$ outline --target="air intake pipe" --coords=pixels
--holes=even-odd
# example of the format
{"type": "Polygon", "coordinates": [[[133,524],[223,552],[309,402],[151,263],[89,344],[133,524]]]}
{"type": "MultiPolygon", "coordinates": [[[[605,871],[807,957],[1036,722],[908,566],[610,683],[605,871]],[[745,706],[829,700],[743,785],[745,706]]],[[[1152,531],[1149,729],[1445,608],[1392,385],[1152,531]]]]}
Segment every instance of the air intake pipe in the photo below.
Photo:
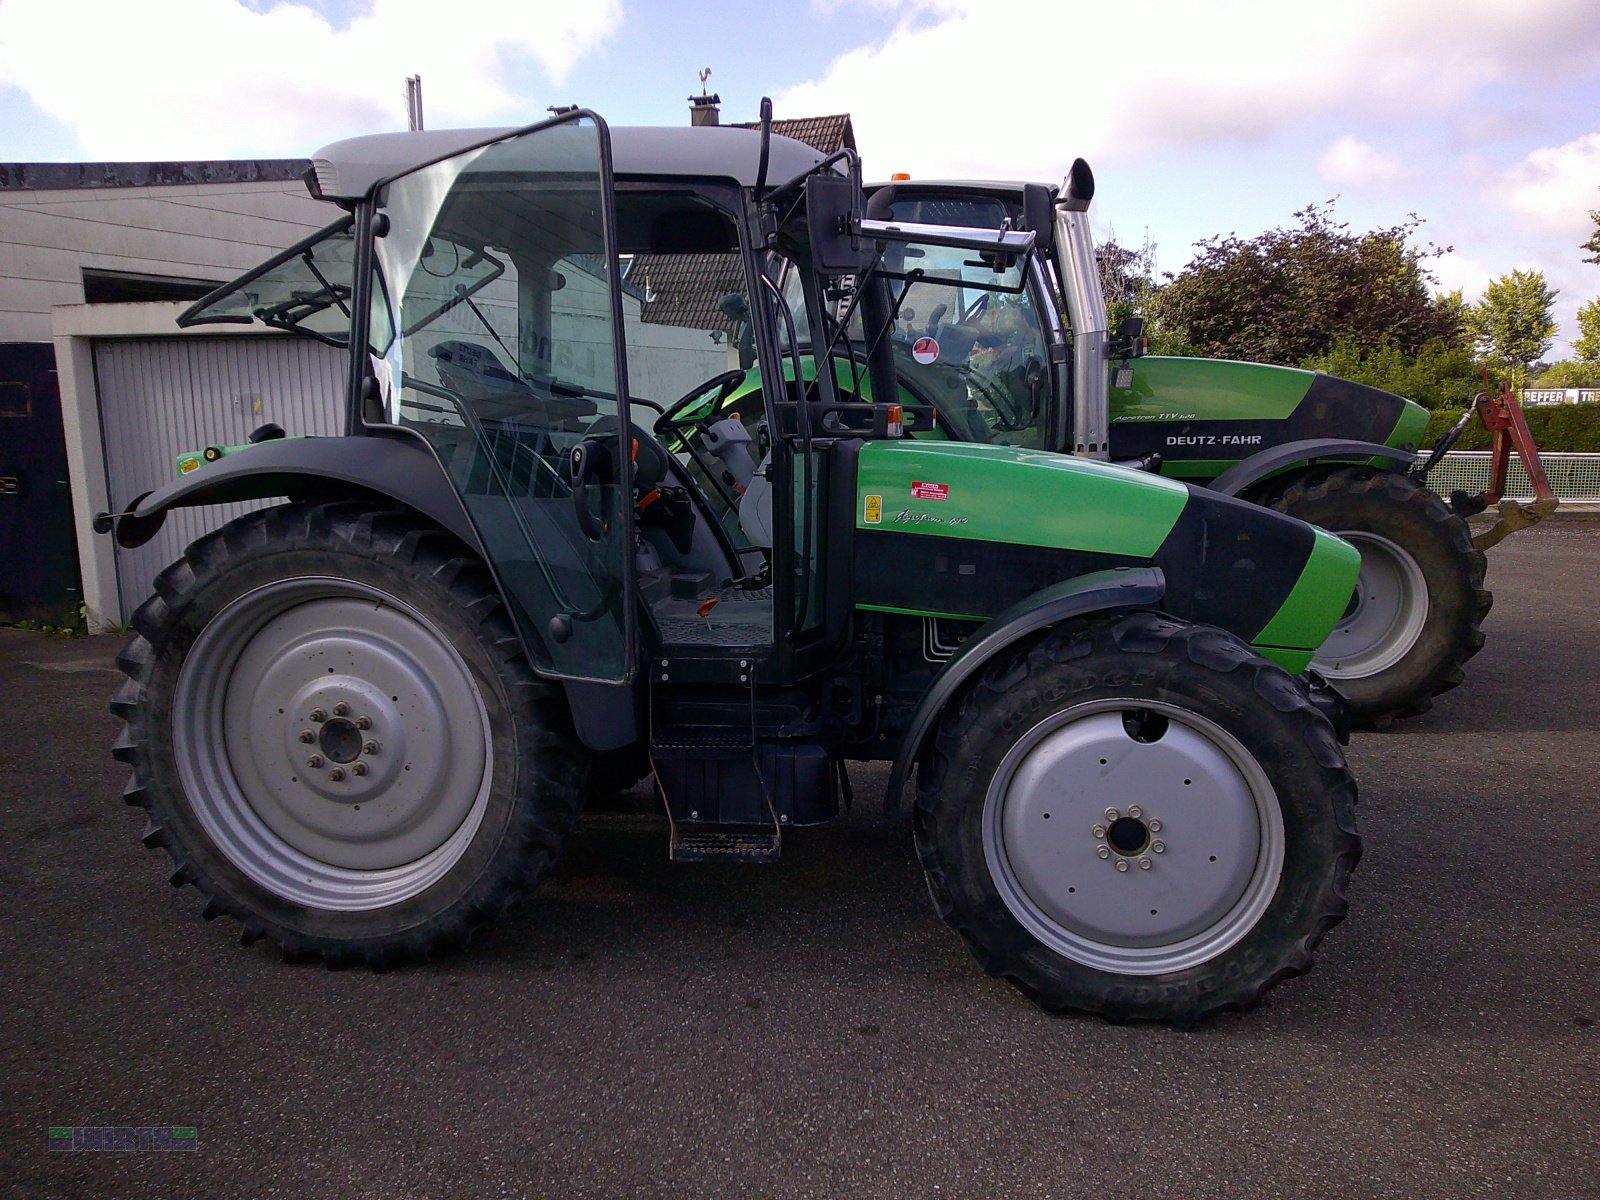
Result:
{"type": "Polygon", "coordinates": [[[1108,315],[1096,259],[1088,211],[1094,192],[1094,177],[1086,161],[1075,159],[1057,201],[1055,219],[1055,244],[1062,292],[1073,337],[1071,451],[1077,455],[1105,460],[1109,458],[1108,315]]]}

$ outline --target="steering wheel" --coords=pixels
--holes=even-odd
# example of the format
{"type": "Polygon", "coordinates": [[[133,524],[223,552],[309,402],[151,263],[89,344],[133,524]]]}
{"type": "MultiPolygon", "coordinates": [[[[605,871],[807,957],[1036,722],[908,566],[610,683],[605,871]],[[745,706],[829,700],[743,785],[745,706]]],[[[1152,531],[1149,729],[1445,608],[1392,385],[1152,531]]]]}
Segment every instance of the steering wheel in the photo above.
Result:
{"type": "Polygon", "coordinates": [[[653,429],[658,437],[671,432],[699,428],[716,418],[717,408],[748,376],[747,370],[733,369],[714,377],[695,387],[668,408],[655,421],[653,429]],[[682,410],[699,400],[711,410],[708,414],[687,418],[680,416],[682,410]],[[712,387],[718,388],[717,394],[708,401],[703,398],[712,387]]]}

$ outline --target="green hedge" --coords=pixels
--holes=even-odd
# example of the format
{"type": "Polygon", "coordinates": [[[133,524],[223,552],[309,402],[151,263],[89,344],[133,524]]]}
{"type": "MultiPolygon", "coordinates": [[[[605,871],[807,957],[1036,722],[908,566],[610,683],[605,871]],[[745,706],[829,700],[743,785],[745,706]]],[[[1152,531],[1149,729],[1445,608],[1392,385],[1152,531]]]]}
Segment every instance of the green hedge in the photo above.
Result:
{"type": "MultiPolygon", "coordinates": [[[[1600,402],[1529,407],[1524,409],[1536,445],[1540,450],[1600,452],[1600,402]]],[[[1424,440],[1424,448],[1430,446],[1460,418],[1463,409],[1434,409],[1424,440]]],[[[1458,450],[1481,450],[1491,448],[1490,436],[1480,421],[1473,419],[1454,447],[1458,450]]]]}

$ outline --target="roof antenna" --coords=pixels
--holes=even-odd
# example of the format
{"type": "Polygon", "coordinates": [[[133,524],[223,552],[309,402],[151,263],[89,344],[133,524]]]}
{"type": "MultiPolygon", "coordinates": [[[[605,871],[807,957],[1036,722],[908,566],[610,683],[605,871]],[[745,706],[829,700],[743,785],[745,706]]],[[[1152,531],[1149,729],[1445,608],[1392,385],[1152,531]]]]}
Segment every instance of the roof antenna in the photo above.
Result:
{"type": "Polygon", "coordinates": [[[755,195],[758,199],[765,193],[768,171],[769,155],[772,132],[772,102],[770,97],[763,97],[760,102],[760,151],[757,175],[754,189],[755,195]]]}
{"type": "Polygon", "coordinates": [[[414,132],[424,130],[422,99],[422,86],[420,74],[406,77],[406,88],[405,93],[409,130],[414,132]]]}

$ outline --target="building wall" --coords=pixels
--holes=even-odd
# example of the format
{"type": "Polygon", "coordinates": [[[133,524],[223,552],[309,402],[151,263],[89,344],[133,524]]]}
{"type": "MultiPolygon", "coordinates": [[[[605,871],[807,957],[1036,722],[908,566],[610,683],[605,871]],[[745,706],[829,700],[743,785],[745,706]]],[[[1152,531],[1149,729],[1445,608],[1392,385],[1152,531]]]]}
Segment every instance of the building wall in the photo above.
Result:
{"type": "MultiPolygon", "coordinates": [[[[94,339],[94,373],[109,493],[119,505],[176,479],[175,458],[180,452],[243,443],[253,429],[269,422],[280,424],[290,436],[333,435],[343,431],[347,361],[343,352],[302,337],[238,336],[94,339]]],[[[263,503],[257,502],[173,509],[158,534],[141,548],[115,550],[120,619],[125,620],[150,593],[155,574],[179,557],[190,541],[263,503]]]]}
{"type": "Polygon", "coordinates": [[[83,268],[225,282],[341,215],[333,205],[312,200],[298,180],[164,185],[137,187],[83,187],[55,190],[0,189],[0,342],[48,342],[51,337],[50,309],[55,305],[84,303],[83,268]]]}

